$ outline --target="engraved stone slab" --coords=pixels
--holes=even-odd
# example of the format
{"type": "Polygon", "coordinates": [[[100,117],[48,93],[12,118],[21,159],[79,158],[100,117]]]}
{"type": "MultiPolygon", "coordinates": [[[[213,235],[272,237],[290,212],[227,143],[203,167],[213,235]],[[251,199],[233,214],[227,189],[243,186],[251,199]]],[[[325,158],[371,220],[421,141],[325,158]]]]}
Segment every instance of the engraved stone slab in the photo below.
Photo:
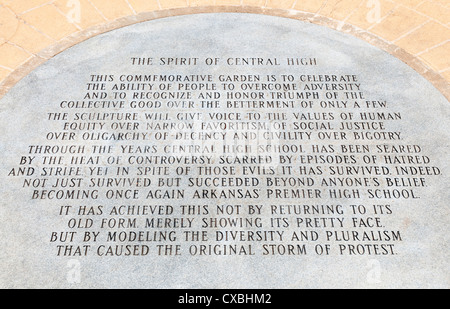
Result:
{"type": "Polygon", "coordinates": [[[0,100],[0,147],[3,157],[0,167],[0,287],[93,288],[297,288],[366,287],[377,288],[449,287],[448,245],[449,102],[429,82],[399,60],[351,36],[315,25],[283,18],[245,14],[204,14],[161,19],[142,23],[94,37],[59,54],[27,76],[0,100]]]}

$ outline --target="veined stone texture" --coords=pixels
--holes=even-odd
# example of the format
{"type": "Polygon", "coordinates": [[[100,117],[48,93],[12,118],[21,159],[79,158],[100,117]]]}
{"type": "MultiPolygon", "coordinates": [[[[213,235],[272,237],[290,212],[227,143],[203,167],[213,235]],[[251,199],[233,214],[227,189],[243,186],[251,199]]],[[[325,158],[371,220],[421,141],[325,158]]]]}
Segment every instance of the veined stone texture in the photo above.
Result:
{"type": "Polygon", "coordinates": [[[352,36],[317,25],[284,18],[259,15],[221,13],[171,17],[141,23],[99,35],[74,46],[50,59],[22,79],[0,101],[0,149],[4,158],[1,165],[1,194],[0,287],[101,287],[202,288],[448,287],[448,192],[449,102],[433,85],[400,60],[352,36]],[[113,212],[118,206],[151,205],[157,213],[140,215],[113,212]],[[146,232],[176,232],[176,239],[150,242],[146,232]],[[125,240],[108,240],[108,232],[124,233],[125,240]],[[223,168],[212,177],[202,168],[210,166],[223,168]],[[141,241],[130,240],[131,232],[144,232],[141,241]],[[86,198],[76,198],[76,190],[91,191],[86,198]],[[115,247],[135,245],[118,256],[115,247]],[[167,174],[150,175],[158,166],[167,170],[167,174]],[[110,188],[98,182],[110,178],[110,188]],[[232,226],[229,220],[237,220],[243,226],[232,226]],[[242,147],[233,152],[224,145],[242,147]],[[236,246],[238,253],[230,254],[230,246],[236,246]],[[153,226],[146,226],[146,219],[154,219],[153,226]],[[175,126],[158,127],[165,122],[175,126]],[[165,162],[155,161],[158,154],[165,162]],[[185,190],[182,198],[177,190],[185,190]]]}

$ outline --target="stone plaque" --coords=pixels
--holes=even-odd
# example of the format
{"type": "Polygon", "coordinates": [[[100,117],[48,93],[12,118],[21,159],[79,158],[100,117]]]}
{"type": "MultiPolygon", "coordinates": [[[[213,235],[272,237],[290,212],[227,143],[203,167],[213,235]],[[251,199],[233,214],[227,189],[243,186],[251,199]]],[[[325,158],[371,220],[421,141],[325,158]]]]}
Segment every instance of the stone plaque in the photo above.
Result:
{"type": "Polygon", "coordinates": [[[345,287],[394,288],[449,287],[448,243],[449,103],[430,83],[400,60],[354,37],[327,28],[290,19],[246,14],[201,14],[148,21],[99,35],[62,52],[29,74],[0,100],[1,199],[0,286],[6,288],[143,288],[322,288],[345,287]]]}

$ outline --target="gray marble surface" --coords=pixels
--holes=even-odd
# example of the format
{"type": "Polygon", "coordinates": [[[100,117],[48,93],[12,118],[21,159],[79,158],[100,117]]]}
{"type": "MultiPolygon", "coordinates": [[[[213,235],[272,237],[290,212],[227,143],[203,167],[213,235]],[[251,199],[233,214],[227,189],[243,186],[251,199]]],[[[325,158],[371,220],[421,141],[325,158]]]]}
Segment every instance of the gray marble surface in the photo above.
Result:
{"type": "MultiPolygon", "coordinates": [[[[319,26],[284,18],[244,14],[221,13],[172,17],[141,23],[103,34],[76,45],[51,59],[24,78],[0,102],[0,149],[2,156],[0,167],[0,287],[5,288],[148,288],[322,288],[345,287],[368,288],[448,288],[450,279],[448,257],[449,171],[449,102],[426,80],[401,61],[354,37],[319,26]],[[254,175],[261,182],[257,187],[245,186],[240,188],[261,190],[259,197],[242,199],[224,198],[192,199],[193,189],[187,187],[189,177],[181,175],[181,186],[188,189],[184,199],[148,199],[144,193],[149,188],[140,188],[139,200],[107,199],[102,188],[98,199],[74,200],[33,198],[34,190],[49,190],[58,177],[36,175],[52,165],[43,162],[45,155],[28,153],[31,145],[84,145],[89,150],[95,145],[112,146],[111,156],[120,156],[120,145],[147,146],[179,145],[187,142],[173,138],[184,130],[172,129],[169,140],[109,141],[82,140],[83,133],[106,132],[111,135],[113,129],[76,131],[75,140],[48,140],[49,132],[63,132],[64,120],[49,120],[49,113],[68,113],[68,118],[76,117],[75,112],[105,112],[100,109],[61,109],[62,101],[83,101],[91,75],[113,75],[116,81],[122,75],[211,75],[219,87],[220,107],[213,112],[260,112],[265,118],[270,108],[226,108],[226,94],[218,80],[219,76],[240,75],[274,75],[279,83],[283,75],[292,75],[300,88],[313,82],[300,82],[301,76],[357,76],[357,82],[343,82],[334,84],[357,84],[365,98],[346,99],[343,90],[337,90],[339,108],[327,108],[326,91],[318,91],[320,99],[313,99],[312,108],[302,108],[298,99],[294,108],[285,108],[287,129],[274,128],[275,121],[265,120],[273,132],[293,131],[294,112],[332,113],[331,126],[340,127],[341,118],[351,113],[357,116],[362,112],[400,114],[402,119],[383,120],[383,129],[366,132],[396,132],[391,139],[363,140],[355,139],[353,133],[336,129],[327,131],[347,132],[347,139],[318,140],[318,130],[301,130],[312,133],[311,139],[276,141],[288,145],[303,145],[305,153],[297,153],[291,165],[296,172],[301,166],[312,166],[330,177],[331,167],[340,164],[304,164],[298,156],[312,154],[313,144],[337,149],[334,155],[344,155],[341,145],[368,145],[370,153],[354,153],[357,163],[346,166],[389,168],[388,174],[368,174],[369,186],[354,186],[347,189],[359,189],[360,196],[331,197],[328,188],[320,185],[321,175],[309,176],[316,182],[311,188],[321,190],[321,198],[299,198],[267,196],[266,176],[254,175]],[[104,241],[82,242],[85,231],[100,232],[103,240],[108,230],[99,226],[114,205],[172,205],[175,214],[153,218],[194,218],[192,230],[208,232],[209,241],[200,242],[183,241],[183,229],[166,228],[178,232],[175,243],[183,247],[179,256],[159,256],[155,242],[130,243],[149,246],[150,252],[144,256],[99,256],[98,246],[118,244],[104,241]],[[233,241],[214,241],[214,235],[220,230],[247,231],[278,231],[284,233],[283,241],[241,241],[239,247],[251,245],[254,255],[192,255],[189,246],[232,245],[233,241]],[[263,205],[261,219],[263,227],[201,229],[203,218],[255,218],[247,211],[252,204],[263,205]],[[431,160],[422,164],[384,164],[378,147],[398,147],[417,144],[422,152],[408,155],[425,156],[431,160]],[[301,215],[271,214],[271,205],[343,205],[344,215],[301,215]],[[372,241],[366,240],[344,242],[326,238],[325,231],[392,232],[401,234],[401,240],[372,241]],[[438,175],[415,176],[415,186],[388,186],[386,178],[409,178],[395,174],[398,166],[422,168],[430,173],[439,171],[438,175]],[[333,217],[344,219],[344,228],[296,226],[297,218],[316,220],[333,217]],[[264,244],[306,246],[306,254],[265,254],[264,244]],[[368,245],[385,245],[381,254],[349,254],[348,246],[341,251],[339,245],[368,245]],[[371,198],[367,190],[390,189],[407,190],[408,198],[371,198]],[[57,246],[92,246],[88,256],[58,256],[57,246]],[[278,59],[280,65],[235,65],[226,61],[230,58],[278,59]],[[179,205],[209,205],[209,215],[181,215],[179,205]],[[353,217],[366,219],[379,217],[381,224],[374,228],[352,227],[353,217]],[[215,214],[217,205],[242,205],[242,213],[229,216],[215,214]],[[74,212],[81,206],[95,207],[104,206],[102,215],[79,216],[74,212]],[[168,58],[198,58],[196,65],[161,65],[168,58]],[[319,240],[292,241],[293,232],[318,232],[319,240]],[[77,232],[72,243],[51,242],[54,233],[77,232]],[[317,65],[303,66],[287,65],[287,58],[314,58],[317,65]],[[78,220],[94,219],[93,228],[70,228],[70,218],[78,220]],[[155,66],[131,66],[131,57],[154,58],[155,66]],[[289,218],[289,228],[271,227],[271,218],[289,218]],[[367,108],[365,101],[387,102],[386,108],[367,108]],[[351,205],[364,205],[368,213],[353,215],[351,205]],[[364,155],[374,155],[378,161],[368,164],[362,163],[364,155]],[[31,166],[37,174],[15,176],[23,167],[26,174],[31,166]],[[384,214],[373,214],[374,205],[384,205],[384,214]],[[60,214],[64,206],[72,206],[69,216],[60,214]],[[23,186],[26,180],[35,180],[36,188],[23,186]],[[45,188],[39,187],[39,179],[48,178],[45,188]],[[206,65],[207,59],[217,59],[217,63],[206,65]],[[329,255],[317,251],[328,247],[329,255]],[[35,157],[32,162],[22,157],[35,157]],[[356,109],[354,101],[363,107],[356,109]]],[[[201,113],[192,121],[173,121],[195,124],[193,131],[198,132],[200,123],[209,116],[200,106],[199,91],[192,91],[195,109],[163,108],[158,110],[174,120],[180,112],[201,113]]],[[[148,134],[143,114],[149,110],[129,108],[132,91],[128,91],[124,109],[108,109],[109,112],[137,113],[140,132],[148,134]]],[[[284,163],[276,161],[257,165],[278,170],[284,163]]],[[[118,165],[105,162],[107,155],[102,155],[100,166],[114,170],[118,165]]],[[[89,165],[83,165],[83,189],[88,189],[87,173],[89,165]]],[[[111,231],[147,231],[141,223],[138,228],[111,229],[111,231]]],[[[112,87],[116,82],[106,82],[108,100],[112,99],[112,87]]],[[[71,167],[66,156],[63,163],[54,166],[71,167]]],[[[198,169],[199,162],[182,165],[198,169]]],[[[140,167],[153,165],[133,164],[133,171],[140,167]]],[[[169,177],[176,177],[172,163],[169,177]]],[[[140,222],[153,216],[137,216],[140,222]]],[[[235,164],[241,178],[242,165],[235,164]]],[[[113,120],[104,122],[106,127],[113,125],[113,120]]],[[[219,160],[220,154],[215,153],[212,160],[219,160]]],[[[155,183],[159,177],[148,176],[155,183]]]]}

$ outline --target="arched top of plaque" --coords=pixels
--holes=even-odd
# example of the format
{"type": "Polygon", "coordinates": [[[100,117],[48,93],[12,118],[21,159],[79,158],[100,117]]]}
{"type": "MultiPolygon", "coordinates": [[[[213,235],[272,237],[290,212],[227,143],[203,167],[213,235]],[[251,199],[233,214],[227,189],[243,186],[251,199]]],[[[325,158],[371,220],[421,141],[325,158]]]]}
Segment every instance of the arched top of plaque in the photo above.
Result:
{"type": "Polygon", "coordinates": [[[206,14],[214,12],[220,13],[263,14],[269,16],[283,17],[324,26],[340,32],[347,33],[371,44],[387,52],[406,63],[428,80],[449,100],[450,94],[450,85],[443,77],[431,69],[418,58],[399,47],[370,32],[365,31],[343,21],[334,20],[324,16],[306,12],[286,10],[281,9],[261,8],[249,6],[235,7],[224,6],[210,7],[195,7],[161,10],[156,12],[146,13],[125,17],[119,19],[111,22],[90,28],[69,36],[62,40],[48,47],[37,54],[7,77],[0,85],[0,97],[6,93],[21,79],[41,64],[44,63],[56,55],[75,45],[105,32],[112,31],[138,23],[167,17],[201,14],[206,14]]]}
{"type": "MultiPolygon", "coordinates": [[[[321,64],[330,66],[336,56],[334,64],[349,65],[352,58],[351,68],[371,67],[385,74],[395,74],[391,76],[408,76],[418,75],[399,64],[400,62],[391,59],[406,70],[399,75],[378,57],[397,58],[406,63],[429,80],[446,96],[448,96],[448,83],[436,76],[411,55],[407,55],[397,47],[389,45],[375,36],[353,29],[348,25],[339,25],[325,18],[318,20],[304,17],[307,22],[267,15],[258,15],[245,13],[208,13],[176,16],[156,19],[135,24],[135,19],[130,20],[126,19],[119,23],[114,23],[106,27],[80,34],[74,39],[69,39],[47,50],[42,56],[51,56],[48,60],[40,58],[22,69],[3,86],[7,90],[26,74],[40,65],[44,66],[43,70],[63,58],[72,59],[72,64],[69,60],[64,70],[70,71],[80,67],[84,60],[115,56],[120,57],[127,56],[120,51],[128,52],[139,51],[142,55],[146,56],[138,42],[133,40],[134,36],[139,40],[148,40],[148,46],[154,48],[156,44],[150,44],[151,41],[157,42],[159,50],[164,50],[165,46],[182,47],[189,53],[193,53],[195,45],[202,46],[205,51],[215,51],[204,56],[220,57],[220,47],[227,47],[221,50],[242,50],[237,55],[245,57],[257,57],[257,53],[269,55],[281,50],[287,56],[293,58],[310,58],[322,55],[321,64]],[[219,47],[214,50],[214,46],[206,44],[209,40],[219,47]],[[105,48],[92,46],[107,42],[105,48]],[[253,44],[257,49],[251,51],[249,44],[253,44]],[[308,21],[325,25],[330,27],[318,26],[308,21]],[[328,27],[337,28],[343,32],[331,29],[328,27]],[[128,31],[135,35],[127,36],[128,31]],[[369,45],[360,39],[370,42],[369,45]],[[395,56],[389,57],[388,53],[395,56]],[[245,55],[246,50],[249,54],[245,55]]],[[[175,48],[172,53],[180,53],[175,48]]],[[[109,61],[103,65],[108,66],[109,61]]]]}

